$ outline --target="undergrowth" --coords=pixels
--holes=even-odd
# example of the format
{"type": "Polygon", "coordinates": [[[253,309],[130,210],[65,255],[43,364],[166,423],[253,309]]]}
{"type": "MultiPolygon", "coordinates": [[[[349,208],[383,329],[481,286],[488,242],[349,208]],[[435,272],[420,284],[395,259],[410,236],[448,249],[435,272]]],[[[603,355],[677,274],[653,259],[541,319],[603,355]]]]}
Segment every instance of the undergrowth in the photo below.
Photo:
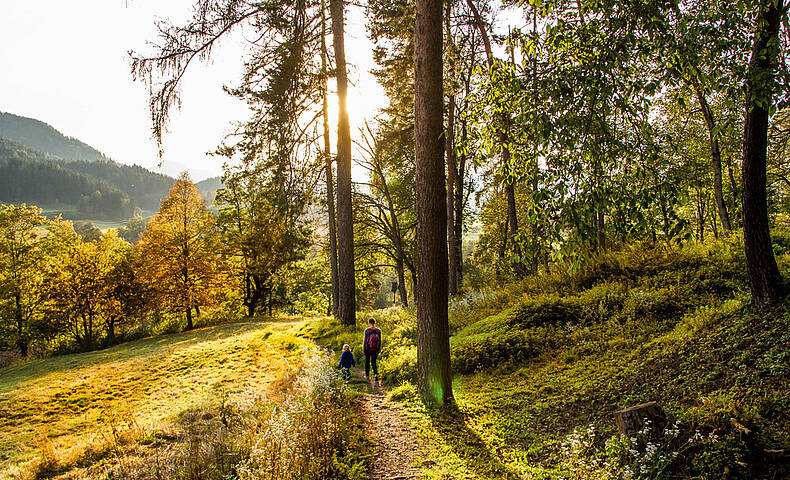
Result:
{"type": "MultiPolygon", "coordinates": [[[[726,239],[681,248],[638,245],[598,256],[572,275],[558,268],[507,286],[471,292],[450,301],[451,352],[459,414],[444,418],[424,409],[416,393],[416,323],[414,310],[396,308],[360,314],[358,327],[342,327],[327,318],[306,323],[301,333],[337,350],[346,342],[360,355],[362,324],[371,316],[383,330],[383,349],[380,359],[382,378],[393,387],[390,398],[404,402],[418,429],[431,447],[433,465],[428,478],[687,478],[781,478],[790,476],[787,453],[790,445],[790,303],[764,314],[750,310],[742,242],[736,235],[726,239]],[[658,401],[674,429],[651,432],[650,438],[618,435],[613,412],[649,401],[658,401]]],[[[788,259],[778,244],[780,268],[787,272],[788,259]]]]}

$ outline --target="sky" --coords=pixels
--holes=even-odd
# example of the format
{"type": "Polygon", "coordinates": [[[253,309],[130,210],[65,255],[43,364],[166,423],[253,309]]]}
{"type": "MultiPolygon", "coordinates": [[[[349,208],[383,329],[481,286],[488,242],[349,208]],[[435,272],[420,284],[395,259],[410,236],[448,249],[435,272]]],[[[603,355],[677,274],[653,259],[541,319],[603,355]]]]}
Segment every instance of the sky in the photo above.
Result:
{"type": "MultiPolygon", "coordinates": [[[[146,42],[156,39],[155,18],[166,18],[180,25],[190,17],[193,0],[2,0],[0,59],[0,111],[37,119],[47,123],[66,135],[74,137],[94,147],[118,162],[138,165],[174,176],[186,169],[195,181],[221,174],[221,160],[208,156],[232,130],[234,122],[244,121],[248,116],[247,105],[223,92],[222,85],[234,85],[241,76],[246,45],[240,33],[226,40],[214,52],[210,64],[192,64],[183,81],[181,110],[172,110],[168,133],[163,138],[164,155],[160,162],[155,143],[152,139],[147,86],[131,80],[129,50],[150,54],[146,42]]],[[[360,7],[350,6],[347,11],[346,44],[350,86],[348,97],[352,135],[365,118],[371,119],[387,103],[383,91],[369,72],[373,67],[372,48],[364,27],[364,13],[360,7]]],[[[337,118],[336,109],[330,109],[331,120],[337,118]]]]}

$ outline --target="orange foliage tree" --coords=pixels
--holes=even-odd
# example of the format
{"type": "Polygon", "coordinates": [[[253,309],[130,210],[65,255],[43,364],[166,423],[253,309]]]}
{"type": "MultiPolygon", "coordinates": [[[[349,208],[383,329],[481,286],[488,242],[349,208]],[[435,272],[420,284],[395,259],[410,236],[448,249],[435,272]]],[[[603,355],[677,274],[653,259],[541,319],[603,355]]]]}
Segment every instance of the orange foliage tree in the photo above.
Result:
{"type": "Polygon", "coordinates": [[[195,185],[187,174],[183,173],[176,181],[167,198],[162,201],[159,212],[152,219],[139,244],[141,259],[140,277],[155,293],[157,301],[166,309],[185,312],[188,330],[193,328],[193,310],[199,315],[200,307],[214,304],[224,275],[223,262],[219,254],[215,215],[206,208],[195,185]]]}

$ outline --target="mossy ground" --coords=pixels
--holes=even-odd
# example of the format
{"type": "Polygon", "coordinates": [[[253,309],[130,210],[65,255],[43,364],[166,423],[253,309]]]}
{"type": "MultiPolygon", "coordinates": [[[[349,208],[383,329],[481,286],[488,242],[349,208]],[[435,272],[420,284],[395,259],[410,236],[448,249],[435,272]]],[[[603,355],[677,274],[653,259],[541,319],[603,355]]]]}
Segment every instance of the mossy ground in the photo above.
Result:
{"type": "MultiPolygon", "coordinates": [[[[454,391],[459,411],[449,416],[424,409],[412,385],[416,359],[414,343],[415,322],[413,310],[393,309],[360,315],[360,324],[371,314],[384,331],[383,378],[395,387],[391,396],[404,402],[425,443],[431,446],[429,478],[486,479],[513,478],[594,478],[576,471],[573,462],[590,460],[569,458],[561,446],[575,429],[595,428],[597,453],[605,455],[604,441],[617,433],[613,415],[617,410],[649,401],[658,401],[671,421],[678,421],[684,440],[695,434],[718,440],[695,443],[694,448],[667,446],[682,451],[669,467],[640,478],[722,478],[727,471],[728,478],[788,478],[790,470],[786,455],[766,454],[765,450],[790,450],[790,303],[762,313],[749,309],[744,264],[737,238],[681,249],[637,247],[600,257],[580,272],[544,274],[514,285],[471,294],[451,304],[452,358],[455,372],[454,391]],[[732,424],[732,418],[754,431],[748,438],[732,424]]],[[[348,329],[323,318],[302,328],[335,349],[346,342],[359,348],[362,325],[348,329]]],[[[788,262],[784,252],[778,252],[781,266],[788,262]]]]}
{"type": "Polygon", "coordinates": [[[302,355],[302,348],[311,343],[292,334],[296,320],[241,322],[135,341],[100,351],[50,358],[1,369],[0,377],[0,479],[23,472],[30,467],[32,461],[44,455],[61,463],[56,470],[98,462],[106,451],[107,439],[116,435],[121,425],[127,430],[133,426],[140,436],[135,441],[155,443],[157,434],[166,435],[166,426],[181,421],[183,416],[207,405],[215,407],[225,399],[241,392],[259,391],[264,394],[272,384],[297,367],[302,355]]]}

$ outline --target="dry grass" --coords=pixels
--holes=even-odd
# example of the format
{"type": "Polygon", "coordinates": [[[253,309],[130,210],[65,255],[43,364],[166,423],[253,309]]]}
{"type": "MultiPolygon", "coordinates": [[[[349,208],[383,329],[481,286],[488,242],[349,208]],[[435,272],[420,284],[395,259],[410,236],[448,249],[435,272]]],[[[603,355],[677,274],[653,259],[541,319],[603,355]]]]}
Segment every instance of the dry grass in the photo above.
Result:
{"type": "Polygon", "coordinates": [[[0,479],[30,476],[48,477],[73,468],[90,467],[94,472],[97,466],[133,444],[142,456],[146,448],[156,448],[161,440],[174,435],[171,427],[183,413],[231,398],[240,392],[267,391],[272,383],[288,374],[294,363],[299,361],[301,346],[307,342],[290,334],[295,322],[247,322],[230,324],[132,342],[102,351],[63,356],[0,369],[0,479]]]}

